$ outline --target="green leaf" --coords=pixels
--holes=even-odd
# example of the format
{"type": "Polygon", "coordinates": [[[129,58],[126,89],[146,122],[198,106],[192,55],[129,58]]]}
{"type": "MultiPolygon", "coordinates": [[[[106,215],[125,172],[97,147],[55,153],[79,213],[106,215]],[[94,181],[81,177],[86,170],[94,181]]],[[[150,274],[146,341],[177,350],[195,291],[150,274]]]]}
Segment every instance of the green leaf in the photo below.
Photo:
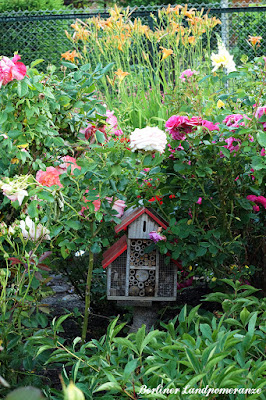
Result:
{"type": "Polygon", "coordinates": [[[31,61],[30,68],[32,68],[41,63],[45,61],[42,59],[38,59],[36,60],[32,62],[31,61]]]}
{"type": "Polygon", "coordinates": [[[121,389],[120,385],[116,382],[107,382],[101,385],[95,390],[94,389],[94,394],[95,392],[104,391],[111,391],[115,390],[116,392],[119,391],[119,392],[123,390],[121,389]]]}
{"type": "Polygon", "coordinates": [[[187,357],[193,369],[196,373],[200,373],[201,370],[200,365],[198,360],[191,350],[189,349],[185,349],[187,357]]]}
{"type": "Polygon", "coordinates": [[[257,318],[257,314],[259,313],[255,312],[252,316],[249,321],[248,328],[248,332],[249,334],[254,335],[257,318]]]}
{"type": "Polygon", "coordinates": [[[53,330],[55,332],[56,332],[60,329],[63,322],[72,315],[74,314],[70,313],[65,315],[64,315],[58,318],[59,319],[54,318],[52,322],[53,330]]]}
{"type": "Polygon", "coordinates": [[[262,147],[266,147],[266,132],[258,132],[257,135],[257,139],[259,143],[262,147]]]}
{"type": "Polygon", "coordinates": [[[141,352],[142,354],[143,349],[148,345],[153,338],[161,334],[163,334],[158,330],[153,331],[149,332],[147,336],[144,339],[140,347],[141,352]]]}
{"type": "Polygon", "coordinates": [[[136,336],[136,343],[139,353],[141,354],[143,348],[142,347],[143,342],[145,335],[145,325],[141,325],[143,326],[137,331],[136,336]]]}
{"type": "Polygon", "coordinates": [[[16,139],[23,134],[23,132],[18,130],[11,130],[8,132],[8,136],[13,139],[16,139]]]}
{"type": "Polygon", "coordinates": [[[82,225],[80,221],[74,220],[69,220],[65,222],[66,225],[75,230],[78,230],[82,228],[82,225]]]}
{"type": "Polygon", "coordinates": [[[129,361],[125,366],[124,368],[123,379],[126,382],[130,377],[136,369],[138,364],[138,360],[136,359],[129,361]]]}
{"type": "Polygon", "coordinates": [[[27,209],[28,213],[31,218],[34,218],[38,216],[38,209],[37,207],[39,203],[37,200],[33,200],[35,201],[32,201],[29,205],[27,209]]]}
{"type": "Polygon", "coordinates": [[[8,394],[8,395],[6,398],[6,400],[26,400],[24,399],[31,400],[43,400],[44,398],[42,395],[41,391],[39,389],[29,386],[27,387],[19,388],[15,390],[8,394]]]}
{"type": "Polygon", "coordinates": [[[98,244],[100,243],[94,242],[91,247],[90,249],[92,253],[96,254],[101,252],[101,246],[98,244]]]}
{"type": "Polygon", "coordinates": [[[240,313],[240,319],[242,323],[244,326],[245,327],[247,322],[249,318],[250,313],[246,308],[245,306],[242,311],[240,313]]]}
{"type": "Polygon", "coordinates": [[[96,132],[96,138],[97,142],[101,144],[105,142],[105,137],[104,133],[98,130],[96,132]]]}
{"type": "Polygon", "coordinates": [[[202,333],[203,337],[209,339],[211,342],[212,340],[212,332],[211,327],[207,324],[200,324],[200,330],[202,333]]]}
{"type": "Polygon", "coordinates": [[[45,200],[49,202],[53,202],[54,200],[54,196],[50,192],[43,190],[43,191],[38,193],[38,198],[45,200]]]}
{"type": "Polygon", "coordinates": [[[71,69],[76,69],[78,68],[77,65],[74,64],[69,62],[61,61],[63,62],[61,62],[63,66],[64,66],[71,69]]]}
{"type": "Polygon", "coordinates": [[[28,92],[28,86],[26,82],[24,81],[26,80],[21,80],[23,81],[18,81],[17,88],[18,96],[20,97],[24,97],[28,92]]]}
{"type": "Polygon", "coordinates": [[[137,348],[133,343],[133,342],[126,338],[116,337],[113,340],[113,342],[121,345],[127,347],[125,348],[130,348],[132,350],[137,354],[138,352],[137,348]]]}

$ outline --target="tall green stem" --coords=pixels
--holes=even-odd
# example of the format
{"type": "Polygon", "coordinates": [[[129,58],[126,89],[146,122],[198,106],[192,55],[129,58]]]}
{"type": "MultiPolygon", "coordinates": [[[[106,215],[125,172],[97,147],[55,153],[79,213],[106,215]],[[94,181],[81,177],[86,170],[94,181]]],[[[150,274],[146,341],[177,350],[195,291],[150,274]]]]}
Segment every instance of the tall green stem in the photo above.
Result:
{"type": "Polygon", "coordinates": [[[82,332],[82,342],[84,343],[86,339],[86,335],[88,326],[88,322],[90,311],[90,304],[91,298],[90,291],[91,289],[92,275],[94,261],[93,254],[90,250],[89,253],[89,265],[87,275],[86,285],[85,300],[85,310],[83,323],[82,332]]]}

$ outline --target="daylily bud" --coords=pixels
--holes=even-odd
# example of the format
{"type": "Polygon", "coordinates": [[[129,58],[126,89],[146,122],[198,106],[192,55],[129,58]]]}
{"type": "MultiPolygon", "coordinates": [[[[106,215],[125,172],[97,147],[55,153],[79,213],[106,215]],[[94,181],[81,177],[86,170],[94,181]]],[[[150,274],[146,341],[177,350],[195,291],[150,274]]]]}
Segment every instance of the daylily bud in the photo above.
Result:
{"type": "Polygon", "coordinates": [[[75,386],[75,384],[71,381],[70,383],[65,390],[65,393],[64,400],[85,400],[85,398],[83,392],[75,386]]]}

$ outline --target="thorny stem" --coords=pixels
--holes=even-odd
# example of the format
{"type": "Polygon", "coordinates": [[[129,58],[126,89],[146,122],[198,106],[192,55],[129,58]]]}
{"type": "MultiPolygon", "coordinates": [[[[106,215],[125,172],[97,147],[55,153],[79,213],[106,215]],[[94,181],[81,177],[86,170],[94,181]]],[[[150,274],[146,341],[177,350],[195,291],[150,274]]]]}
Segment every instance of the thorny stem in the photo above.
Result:
{"type": "MultiPolygon", "coordinates": [[[[85,343],[87,330],[88,326],[88,321],[90,313],[90,306],[91,296],[90,292],[91,290],[92,274],[93,270],[94,260],[93,254],[91,250],[89,250],[89,265],[87,275],[86,285],[85,298],[85,308],[83,324],[82,329],[82,343],[85,343]]],[[[91,229],[92,239],[97,235],[101,228],[101,225],[94,233],[93,228],[93,221],[91,221],[91,229]]]]}

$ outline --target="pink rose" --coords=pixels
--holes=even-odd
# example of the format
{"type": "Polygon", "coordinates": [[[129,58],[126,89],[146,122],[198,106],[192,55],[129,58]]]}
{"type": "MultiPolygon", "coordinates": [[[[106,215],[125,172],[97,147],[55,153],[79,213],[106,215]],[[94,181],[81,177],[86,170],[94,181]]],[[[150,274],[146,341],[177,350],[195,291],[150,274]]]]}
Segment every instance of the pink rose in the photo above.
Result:
{"type": "Polygon", "coordinates": [[[202,197],[199,197],[198,201],[196,203],[200,205],[202,204],[202,197]]]}
{"type": "Polygon", "coordinates": [[[106,113],[107,118],[106,121],[107,125],[111,126],[110,127],[110,129],[107,128],[107,132],[114,135],[119,136],[123,135],[123,131],[120,129],[118,129],[118,122],[117,118],[114,114],[114,111],[107,110],[106,113]]]}
{"type": "Polygon", "coordinates": [[[206,128],[210,131],[219,131],[219,123],[217,123],[213,124],[213,123],[207,120],[202,120],[202,126],[206,128]]]}
{"type": "Polygon", "coordinates": [[[188,78],[194,75],[195,73],[196,75],[196,71],[194,69],[193,71],[190,69],[186,69],[188,70],[183,71],[180,76],[179,78],[184,82],[186,82],[186,78],[188,78]]]}
{"type": "MultiPolygon", "coordinates": [[[[112,209],[116,211],[117,213],[117,215],[114,215],[118,218],[121,218],[124,213],[124,209],[126,208],[126,204],[124,200],[116,199],[112,207],[112,209]]],[[[109,203],[112,203],[113,199],[112,197],[106,197],[106,201],[107,199],[109,203]]]]}
{"type": "Polygon", "coordinates": [[[263,206],[266,210],[266,198],[263,196],[258,196],[256,202],[258,204],[264,205],[263,206]]]}
{"type": "MultiPolygon", "coordinates": [[[[258,119],[260,119],[265,113],[266,115],[266,106],[261,106],[263,107],[258,107],[255,113],[255,117],[258,119]]],[[[266,130],[266,122],[262,122],[258,121],[263,125],[264,130],[266,130]]]]}
{"type": "Polygon", "coordinates": [[[7,57],[3,56],[0,62],[0,87],[14,80],[22,80],[26,74],[26,66],[21,62],[17,62],[19,61],[21,57],[19,55],[15,55],[11,60],[7,57]]]}
{"type": "Polygon", "coordinates": [[[266,198],[263,196],[248,195],[246,198],[248,200],[254,202],[256,205],[261,204],[266,210],[266,198]]]}
{"type": "Polygon", "coordinates": [[[250,201],[255,202],[257,198],[257,196],[253,195],[249,195],[245,198],[250,201]]]}
{"type": "Polygon", "coordinates": [[[59,177],[60,173],[58,172],[56,168],[52,167],[47,167],[45,171],[39,170],[36,175],[36,180],[41,184],[44,186],[50,187],[54,185],[58,185],[61,189],[63,186],[60,181],[59,177]]]}
{"type": "Polygon", "coordinates": [[[242,119],[251,120],[247,115],[243,114],[233,114],[228,116],[223,120],[223,123],[229,127],[233,127],[237,128],[241,126],[245,126],[245,121],[242,119]],[[242,120],[244,121],[240,122],[238,122],[242,120]]]}
{"type": "Polygon", "coordinates": [[[194,117],[190,118],[188,123],[187,124],[187,125],[192,126],[197,126],[202,125],[202,119],[201,117],[193,116],[194,117]]]}
{"type": "Polygon", "coordinates": [[[265,156],[266,154],[266,149],[264,148],[262,148],[260,154],[261,156],[265,156]]]}
{"type": "Polygon", "coordinates": [[[230,137],[226,139],[225,138],[225,143],[226,141],[227,145],[223,146],[228,149],[230,152],[231,153],[235,151],[236,152],[238,151],[240,147],[238,143],[240,143],[241,145],[241,143],[240,139],[235,139],[234,137],[230,137]]]}
{"type": "Polygon", "coordinates": [[[184,140],[187,134],[192,132],[192,127],[189,123],[189,118],[185,116],[181,116],[175,115],[169,118],[166,122],[165,126],[174,140],[184,140]]]}

